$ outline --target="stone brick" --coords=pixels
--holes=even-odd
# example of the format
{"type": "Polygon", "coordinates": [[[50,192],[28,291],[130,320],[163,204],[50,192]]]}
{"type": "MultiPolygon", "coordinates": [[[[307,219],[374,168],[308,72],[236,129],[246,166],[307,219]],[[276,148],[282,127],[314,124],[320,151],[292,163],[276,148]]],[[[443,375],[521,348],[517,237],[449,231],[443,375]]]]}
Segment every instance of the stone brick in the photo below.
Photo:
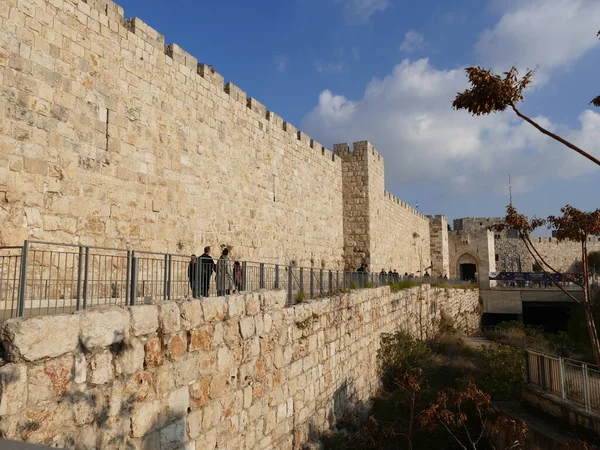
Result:
{"type": "Polygon", "coordinates": [[[158,427],[158,419],[160,412],[160,403],[156,401],[145,403],[140,403],[135,406],[131,418],[131,432],[133,437],[144,437],[151,431],[158,427]]]}
{"type": "MultiPolygon", "coordinates": [[[[154,373],[154,383],[157,395],[162,397],[170,391],[176,386],[176,374],[173,373],[173,366],[169,364],[159,367],[154,373]]],[[[177,383],[178,387],[184,384],[184,383],[177,383]]],[[[185,385],[187,385],[188,381],[189,380],[185,380],[185,385]]],[[[178,364],[182,363],[180,361],[178,364]]]]}
{"type": "Polygon", "coordinates": [[[257,315],[260,311],[260,299],[259,294],[250,294],[246,296],[246,303],[245,307],[246,315],[251,316],[257,315]]]}
{"type": "Polygon", "coordinates": [[[220,347],[217,352],[217,371],[224,372],[232,368],[234,363],[233,356],[232,352],[226,347],[220,347]]]}
{"type": "Polygon", "coordinates": [[[230,318],[235,318],[240,317],[244,314],[245,308],[245,297],[241,295],[235,295],[227,297],[228,310],[228,314],[230,318]]]}
{"type": "Polygon", "coordinates": [[[200,434],[202,430],[202,413],[203,413],[202,409],[198,409],[188,414],[187,419],[188,435],[191,440],[195,440],[200,434]]]}
{"type": "Polygon", "coordinates": [[[190,403],[190,399],[189,388],[186,386],[173,391],[168,394],[166,398],[168,413],[172,417],[182,417],[186,415],[190,403]]]}
{"type": "Polygon", "coordinates": [[[156,332],[158,329],[158,307],[155,305],[142,305],[138,306],[134,306],[129,308],[131,316],[131,329],[134,336],[140,336],[150,334],[156,332]]]}
{"type": "Polygon", "coordinates": [[[123,348],[117,356],[116,361],[117,374],[122,374],[129,375],[140,371],[143,369],[145,356],[144,346],[139,339],[131,338],[125,342],[123,348]]]}
{"type": "Polygon", "coordinates": [[[104,307],[96,309],[86,310],[79,314],[81,318],[81,342],[87,349],[91,349],[99,347],[106,347],[114,343],[118,343],[127,338],[129,333],[130,317],[129,312],[121,308],[115,307],[104,307]]]}
{"type": "Polygon", "coordinates": [[[200,327],[204,322],[203,310],[201,300],[194,299],[194,300],[185,301],[180,303],[179,305],[181,317],[181,324],[184,330],[191,330],[195,328],[200,327]]]}
{"type": "Polygon", "coordinates": [[[208,450],[212,450],[216,448],[217,444],[217,429],[208,432],[202,435],[196,440],[197,448],[200,448],[208,450]]]}
{"type": "Polygon", "coordinates": [[[73,379],[73,372],[74,360],[73,356],[64,356],[57,359],[49,360],[31,367],[27,376],[28,381],[29,403],[35,405],[43,401],[62,396],[66,391],[70,383],[73,379]]]}
{"type": "Polygon", "coordinates": [[[223,320],[225,317],[227,309],[227,304],[224,297],[210,297],[202,299],[202,303],[204,318],[205,322],[219,321],[223,320]]]}
{"type": "Polygon", "coordinates": [[[175,333],[181,330],[181,326],[180,311],[178,305],[174,302],[164,302],[159,305],[159,321],[161,330],[165,334],[175,333]]]}
{"type": "Polygon", "coordinates": [[[210,326],[205,326],[200,328],[195,329],[190,332],[190,340],[189,349],[190,351],[203,350],[210,350],[213,334],[213,328],[210,326]]]}
{"type": "Polygon", "coordinates": [[[239,322],[240,333],[243,339],[247,339],[252,337],[255,332],[255,321],[253,317],[246,317],[239,322]]]}
{"type": "Polygon", "coordinates": [[[54,403],[56,402],[45,402],[37,407],[24,411],[21,417],[21,425],[24,429],[21,435],[21,439],[27,441],[47,444],[51,443],[59,448],[66,448],[69,442],[75,434],[75,426],[73,412],[68,402],[54,403]],[[23,425],[29,424],[28,428],[23,425]]]}
{"type": "Polygon", "coordinates": [[[29,361],[36,361],[40,359],[56,357],[76,350],[79,341],[80,319],[76,314],[69,316],[46,316],[27,319],[9,319],[3,324],[0,332],[8,357],[12,361],[18,361],[22,359],[29,361]],[[51,335],[54,339],[48,339],[51,335]],[[55,332],[60,329],[60,333],[55,332]]]}
{"type": "Polygon", "coordinates": [[[163,353],[161,339],[157,337],[148,340],[145,344],[145,358],[144,363],[147,368],[156,367],[162,365],[164,362],[164,355],[163,353]]]}
{"type": "Polygon", "coordinates": [[[105,350],[100,353],[93,355],[90,359],[90,383],[98,385],[107,383],[114,378],[113,355],[109,350],[105,350]]]}
{"type": "Polygon", "coordinates": [[[81,384],[87,382],[87,361],[84,355],[78,353],[75,357],[75,363],[74,382],[77,384],[81,384]]]}
{"type": "Polygon", "coordinates": [[[216,399],[221,397],[227,388],[228,382],[228,378],[226,374],[215,375],[211,381],[210,388],[210,392],[209,394],[211,399],[216,399]]]}
{"type": "Polygon", "coordinates": [[[8,364],[0,368],[0,416],[16,414],[22,411],[28,401],[27,367],[22,364],[8,364]]]}
{"type": "Polygon", "coordinates": [[[151,373],[143,371],[136,374],[132,377],[126,380],[123,391],[123,395],[127,401],[131,403],[136,402],[144,402],[155,398],[154,392],[152,384],[153,378],[151,373]]]}
{"type": "Polygon", "coordinates": [[[193,383],[189,388],[190,396],[190,405],[194,408],[199,408],[206,404],[209,400],[209,396],[211,383],[211,378],[203,378],[193,383]]]}
{"type": "Polygon", "coordinates": [[[182,419],[178,420],[172,424],[160,430],[160,444],[162,450],[175,450],[183,446],[186,440],[186,421],[183,417],[182,419]]]}
{"type": "Polygon", "coordinates": [[[187,333],[184,331],[165,337],[165,346],[167,355],[173,362],[185,354],[187,350],[187,333]]]}

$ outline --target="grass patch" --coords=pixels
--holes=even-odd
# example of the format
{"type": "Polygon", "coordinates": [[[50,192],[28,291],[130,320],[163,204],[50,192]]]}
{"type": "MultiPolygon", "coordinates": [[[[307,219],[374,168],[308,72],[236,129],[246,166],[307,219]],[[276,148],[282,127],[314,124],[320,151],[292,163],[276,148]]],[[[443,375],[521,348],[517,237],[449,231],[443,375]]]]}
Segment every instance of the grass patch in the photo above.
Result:
{"type": "Polygon", "coordinates": [[[390,286],[391,292],[397,292],[402,290],[409,289],[414,287],[421,286],[423,283],[415,281],[400,281],[396,282],[390,283],[388,285],[390,286]]]}

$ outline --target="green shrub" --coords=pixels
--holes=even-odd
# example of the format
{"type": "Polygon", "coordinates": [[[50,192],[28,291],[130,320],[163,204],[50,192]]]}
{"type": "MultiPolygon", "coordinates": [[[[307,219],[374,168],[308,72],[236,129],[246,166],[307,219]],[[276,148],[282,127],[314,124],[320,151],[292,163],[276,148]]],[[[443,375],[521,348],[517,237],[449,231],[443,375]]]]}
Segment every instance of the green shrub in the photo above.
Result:
{"type": "Polygon", "coordinates": [[[386,333],[381,336],[381,346],[377,354],[379,372],[385,389],[393,391],[395,384],[394,380],[402,373],[417,368],[424,368],[430,364],[432,357],[432,352],[425,342],[417,340],[405,332],[401,331],[393,334],[386,333]]]}
{"type": "Polygon", "coordinates": [[[397,292],[403,290],[408,289],[422,285],[422,283],[421,282],[413,281],[397,281],[399,282],[387,283],[390,287],[391,292],[397,292]]]}
{"type": "Polygon", "coordinates": [[[301,303],[305,301],[305,296],[304,291],[301,290],[297,293],[296,298],[296,303],[301,303]]]}
{"type": "Polygon", "coordinates": [[[525,360],[525,352],[521,349],[503,345],[494,345],[492,346],[484,347],[481,352],[482,360],[479,364],[481,371],[479,382],[485,392],[490,394],[493,400],[503,400],[518,399],[525,385],[525,377],[526,373],[525,360]]]}

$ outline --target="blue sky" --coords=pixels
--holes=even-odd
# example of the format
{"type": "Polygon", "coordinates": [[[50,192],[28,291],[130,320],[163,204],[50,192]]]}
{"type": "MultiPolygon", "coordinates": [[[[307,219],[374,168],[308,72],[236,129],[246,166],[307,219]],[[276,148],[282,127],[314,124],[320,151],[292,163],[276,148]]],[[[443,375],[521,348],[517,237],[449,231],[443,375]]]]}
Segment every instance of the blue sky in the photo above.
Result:
{"type": "Polygon", "coordinates": [[[597,197],[600,170],[579,156],[557,145],[508,113],[482,118],[451,110],[450,104],[456,92],[466,87],[463,68],[478,63],[502,72],[514,64],[521,68],[537,67],[537,85],[528,93],[521,110],[600,157],[600,112],[587,104],[600,90],[597,78],[600,67],[600,42],[594,35],[600,28],[600,3],[596,0],[431,0],[416,2],[389,0],[318,0],[198,2],[179,0],[119,0],[127,18],[137,16],[166,36],[167,43],[175,42],[203,62],[213,65],[228,81],[232,81],[272,110],[330,148],[333,143],[369,139],[380,151],[386,160],[386,186],[390,191],[427,214],[444,214],[450,218],[501,216],[508,201],[507,174],[512,173],[514,202],[525,214],[543,216],[556,213],[566,203],[588,210],[600,207],[597,197]]]}

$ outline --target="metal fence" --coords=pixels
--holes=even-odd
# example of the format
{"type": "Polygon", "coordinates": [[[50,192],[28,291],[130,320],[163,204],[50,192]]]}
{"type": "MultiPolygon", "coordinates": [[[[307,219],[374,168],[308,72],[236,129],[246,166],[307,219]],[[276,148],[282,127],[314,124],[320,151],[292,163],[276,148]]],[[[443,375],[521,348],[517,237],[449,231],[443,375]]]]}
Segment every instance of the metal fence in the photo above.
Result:
{"type": "Polygon", "coordinates": [[[600,413],[600,371],[598,367],[583,362],[528,350],[527,355],[527,382],[564,401],[582,407],[588,412],[600,413]]]}
{"type": "Polygon", "coordinates": [[[68,313],[78,310],[101,305],[132,305],[188,297],[201,297],[227,295],[234,292],[283,289],[287,290],[287,303],[292,304],[305,300],[348,290],[379,286],[387,283],[407,281],[417,283],[466,284],[455,280],[433,280],[429,277],[420,278],[364,272],[349,272],[333,270],[297,267],[257,262],[199,258],[195,263],[191,263],[190,256],[173,254],[34,241],[25,241],[22,247],[0,247],[0,321],[13,317],[68,313]]]}

